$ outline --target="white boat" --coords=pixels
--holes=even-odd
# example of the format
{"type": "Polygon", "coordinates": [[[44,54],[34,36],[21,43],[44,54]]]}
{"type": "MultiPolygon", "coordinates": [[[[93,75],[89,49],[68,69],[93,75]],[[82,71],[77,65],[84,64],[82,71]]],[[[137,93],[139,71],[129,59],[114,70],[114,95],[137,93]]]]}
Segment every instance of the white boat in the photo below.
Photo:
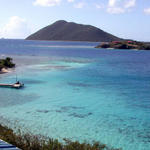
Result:
{"type": "Polygon", "coordinates": [[[20,81],[18,81],[10,86],[13,88],[20,88],[24,87],[24,84],[19,82],[20,81]]]}

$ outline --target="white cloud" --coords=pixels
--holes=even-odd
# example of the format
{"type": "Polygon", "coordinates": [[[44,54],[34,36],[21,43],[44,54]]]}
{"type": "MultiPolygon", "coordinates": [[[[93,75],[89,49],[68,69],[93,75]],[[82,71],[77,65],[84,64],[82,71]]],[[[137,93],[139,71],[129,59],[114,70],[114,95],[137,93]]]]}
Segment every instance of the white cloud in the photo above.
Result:
{"type": "Polygon", "coordinates": [[[74,2],[74,0],[66,0],[69,2],[74,2]]]}
{"type": "Polygon", "coordinates": [[[109,0],[108,3],[109,7],[114,7],[116,4],[117,0],[109,0]]]}
{"type": "Polygon", "coordinates": [[[30,30],[25,19],[23,19],[17,16],[12,16],[9,20],[7,24],[3,27],[0,30],[0,37],[9,38],[24,38],[28,36],[30,34],[30,30]]]}
{"type": "Polygon", "coordinates": [[[80,9],[84,7],[85,3],[84,2],[80,2],[74,5],[75,8],[80,8],[80,9]]]}
{"type": "Polygon", "coordinates": [[[33,5],[37,6],[35,5],[37,5],[45,7],[49,7],[53,6],[58,5],[61,3],[61,0],[35,0],[35,2],[33,2],[33,5]]]}
{"type": "Polygon", "coordinates": [[[103,9],[105,6],[102,4],[95,4],[95,7],[98,9],[103,9]]]}
{"type": "Polygon", "coordinates": [[[130,0],[125,3],[125,8],[130,8],[135,6],[136,2],[136,0],[130,0]]]}
{"type": "Polygon", "coordinates": [[[136,4],[136,0],[109,0],[108,3],[107,12],[113,14],[118,14],[123,13],[129,11],[133,6],[134,8],[136,4]]]}
{"type": "Polygon", "coordinates": [[[150,8],[145,8],[144,11],[144,13],[150,15],[150,8]]]}
{"type": "Polygon", "coordinates": [[[111,8],[107,8],[107,12],[113,14],[118,14],[126,12],[125,11],[125,10],[119,7],[109,7],[111,8]]]}

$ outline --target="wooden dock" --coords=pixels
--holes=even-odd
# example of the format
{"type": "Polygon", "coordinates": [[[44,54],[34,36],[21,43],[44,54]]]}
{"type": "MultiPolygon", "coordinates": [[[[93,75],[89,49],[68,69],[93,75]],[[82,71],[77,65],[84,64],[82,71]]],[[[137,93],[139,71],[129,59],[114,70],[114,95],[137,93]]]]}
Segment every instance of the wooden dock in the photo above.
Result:
{"type": "Polygon", "coordinates": [[[22,150],[13,145],[9,144],[8,143],[3,141],[4,140],[0,140],[0,150],[22,150]]]}
{"type": "Polygon", "coordinates": [[[0,84],[0,87],[11,88],[21,88],[25,85],[19,82],[17,82],[13,84],[0,84]]]}
{"type": "Polygon", "coordinates": [[[0,87],[12,87],[14,85],[12,84],[0,84],[0,87]]]}

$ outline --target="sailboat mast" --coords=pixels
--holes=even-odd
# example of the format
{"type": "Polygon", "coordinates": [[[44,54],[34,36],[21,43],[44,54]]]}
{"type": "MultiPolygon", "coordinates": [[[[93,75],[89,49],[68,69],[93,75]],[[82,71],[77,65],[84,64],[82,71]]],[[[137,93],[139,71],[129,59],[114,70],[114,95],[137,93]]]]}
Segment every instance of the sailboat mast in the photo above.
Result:
{"type": "Polygon", "coordinates": [[[18,81],[17,76],[16,74],[16,83],[18,81]]]}

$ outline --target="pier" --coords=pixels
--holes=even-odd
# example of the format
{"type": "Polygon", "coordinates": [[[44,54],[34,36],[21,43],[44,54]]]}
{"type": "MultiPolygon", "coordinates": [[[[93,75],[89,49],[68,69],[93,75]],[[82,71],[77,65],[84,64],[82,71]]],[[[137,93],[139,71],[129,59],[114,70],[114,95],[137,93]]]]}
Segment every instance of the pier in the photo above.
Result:
{"type": "Polygon", "coordinates": [[[19,82],[17,82],[13,84],[1,84],[0,82],[0,87],[13,88],[17,88],[18,89],[23,87],[25,85],[23,84],[18,81],[19,82]]]}

